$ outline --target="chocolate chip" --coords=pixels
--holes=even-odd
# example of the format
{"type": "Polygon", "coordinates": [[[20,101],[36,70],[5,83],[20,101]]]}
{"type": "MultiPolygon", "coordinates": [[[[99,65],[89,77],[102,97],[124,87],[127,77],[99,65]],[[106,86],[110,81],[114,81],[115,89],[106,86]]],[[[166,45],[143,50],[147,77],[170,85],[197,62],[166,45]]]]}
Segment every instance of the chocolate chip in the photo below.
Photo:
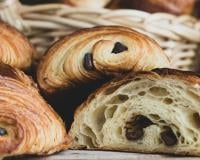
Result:
{"type": "Polygon", "coordinates": [[[126,123],[126,138],[129,140],[136,140],[142,138],[144,134],[144,130],[143,129],[153,124],[154,124],[151,120],[146,117],[142,115],[138,115],[134,117],[133,117],[130,121],[126,123]]]}
{"type": "Polygon", "coordinates": [[[4,136],[7,135],[7,131],[3,128],[0,127],[0,136],[4,136]]]}
{"type": "Polygon", "coordinates": [[[143,137],[144,133],[143,128],[137,127],[135,127],[135,128],[131,130],[131,129],[126,131],[126,138],[129,140],[137,140],[143,137]]]}
{"type": "Polygon", "coordinates": [[[172,146],[176,144],[177,144],[177,140],[176,135],[175,135],[170,127],[169,127],[165,128],[165,129],[162,133],[161,131],[160,137],[161,135],[161,138],[167,146],[172,146]]]}
{"type": "Polygon", "coordinates": [[[139,116],[136,116],[133,122],[133,125],[138,125],[143,128],[145,128],[153,124],[153,122],[149,119],[146,117],[142,115],[137,115],[139,116]]]}
{"type": "Polygon", "coordinates": [[[94,70],[93,58],[91,53],[86,53],[84,57],[84,63],[83,64],[85,69],[88,70],[94,70]]]}
{"type": "Polygon", "coordinates": [[[200,117],[199,113],[194,113],[193,115],[194,123],[196,126],[196,127],[200,128],[200,117]]]}
{"type": "Polygon", "coordinates": [[[128,47],[127,47],[121,43],[120,42],[116,42],[114,47],[112,51],[112,53],[113,53],[117,54],[121,52],[129,50],[128,49],[128,47]]]}

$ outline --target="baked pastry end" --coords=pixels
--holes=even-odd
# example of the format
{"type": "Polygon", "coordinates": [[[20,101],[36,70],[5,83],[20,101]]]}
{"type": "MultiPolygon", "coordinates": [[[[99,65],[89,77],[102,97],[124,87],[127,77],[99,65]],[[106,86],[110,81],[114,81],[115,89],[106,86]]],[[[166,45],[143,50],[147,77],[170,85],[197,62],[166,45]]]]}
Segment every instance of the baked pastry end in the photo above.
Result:
{"type": "Polygon", "coordinates": [[[88,149],[111,150],[152,153],[165,153],[183,155],[200,156],[200,113],[200,76],[191,72],[181,71],[170,69],[157,69],[153,71],[147,71],[130,74],[123,78],[117,79],[105,85],[89,97],[88,100],[77,109],[72,127],[69,133],[73,140],[73,146],[70,148],[77,149],[84,148],[88,149]]]}

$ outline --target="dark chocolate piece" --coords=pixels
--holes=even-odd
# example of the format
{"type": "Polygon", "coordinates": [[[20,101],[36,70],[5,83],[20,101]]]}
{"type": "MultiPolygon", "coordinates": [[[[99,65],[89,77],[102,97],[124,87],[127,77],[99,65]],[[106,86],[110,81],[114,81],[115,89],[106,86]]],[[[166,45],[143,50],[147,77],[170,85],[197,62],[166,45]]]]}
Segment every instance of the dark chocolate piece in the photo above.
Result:
{"type": "Polygon", "coordinates": [[[166,145],[168,146],[172,146],[176,144],[177,144],[177,140],[176,135],[175,135],[170,127],[168,127],[162,132],[161,132],[160,136],[161,134],[161,138],[166,145]]]}
{"type": "Polygon", "coordinates": [[[144,133],[144,130],[143,129],[153,124],[154,124],[151,120],[146,117],[142,115],[138,115],[134,117],[130,120],[132,121],[127,122],[126,125],[126,138],[129,140],[137,140],[143,137],[144,133]]]}
{"type": "Polygon", "coordinates": [[[4,136],[7,135],[7,131],[3,128],[0,127],[0,136],[4,136]]]}
{"type": "Polygon", "coordinates": [[[128,49],[128,47],[119,42],[116,42],[114,47],[112,51],[112,53],[118,54],[119,53],[124,52],[122,51],[127,51],[128,49]]]}
{"type": "Polygon", "coordinates": [[[86,53],[84,57],[84,63],[83,64],[85,69],[88,70],[94,70],[93,58],[91,53],[86,53]]]}
{"type": "Polygon", "coordinates": [[[134,121],[133,120],[133,125],[138,125],[143,128],[145,128],[153,124],[153,122],[149,119],[146,117],[142,115],[138,115],[138,117],[137,115],[134,121]]]}
{"type": "Polygon", "coordinates": [[[195,113],[193,114],[194,122],[199,129],[200,127],[200,117],[199,113],[195,113]]]}

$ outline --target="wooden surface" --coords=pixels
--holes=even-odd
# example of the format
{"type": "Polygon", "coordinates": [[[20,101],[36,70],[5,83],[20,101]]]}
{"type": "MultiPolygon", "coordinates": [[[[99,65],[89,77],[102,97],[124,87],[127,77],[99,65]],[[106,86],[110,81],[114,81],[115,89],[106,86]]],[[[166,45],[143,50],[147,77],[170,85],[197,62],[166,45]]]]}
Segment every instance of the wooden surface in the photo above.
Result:
{"type": "Polygon", "coordinates": [[[65,151],[48,157],[26,158],[14,158],[14,160],[172,160],[200,160],[200,158],[196,157],[180,157],[167,155],[149,154],[130,153],[126,153],[122,152],[123,153],[118,152],[114,152],[96,151],[76,151],[68,150],[70,151],[65,151]]]}

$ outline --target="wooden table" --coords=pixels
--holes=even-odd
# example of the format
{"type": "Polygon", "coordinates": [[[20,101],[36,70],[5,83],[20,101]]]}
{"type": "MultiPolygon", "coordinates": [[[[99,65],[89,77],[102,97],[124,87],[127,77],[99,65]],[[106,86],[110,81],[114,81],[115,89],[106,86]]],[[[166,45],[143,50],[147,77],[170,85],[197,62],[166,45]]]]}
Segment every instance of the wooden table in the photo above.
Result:
{"type": "Polygon", "coordinates": [[[16,159],[16,158],[13,160],[200,160],[200,158],[196,157],[180,157],[167,155],[151,154],[146,154],[132,153],[118,152],[114,152],[96,151],[75,151],[70,150],[66,151],[59,153],[58,154],[46,157],[28,158],[22,158],[16,159]]]}

